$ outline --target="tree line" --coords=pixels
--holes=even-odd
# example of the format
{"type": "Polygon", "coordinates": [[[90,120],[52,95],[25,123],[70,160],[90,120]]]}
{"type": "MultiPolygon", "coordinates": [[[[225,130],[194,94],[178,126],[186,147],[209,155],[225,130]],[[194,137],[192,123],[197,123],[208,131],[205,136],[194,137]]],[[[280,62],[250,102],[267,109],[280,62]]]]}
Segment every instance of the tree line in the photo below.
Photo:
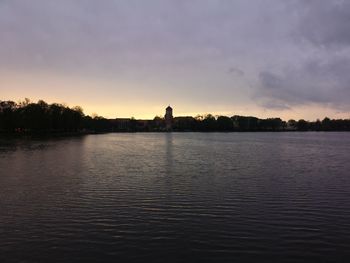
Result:
{"type": "MultiPolygon", "coordinates": [[[[0,101],[0,132],[7,133],[24,133],[31,132],[54,133],[98,132],[127,131],[164,131],[165,121],[163,117],[156,117],[152,120],[147,121],[135,120],[134,118],[128,119],[122,123],[117,119],[112,120],[97,116],[92,117],[84,114],[82,108],[78,106],[72,107],[57,103],[49,104],[42,100],[35,103],[26,98],[25,100],[17,103],[12,101],[0,101]]],[[[173,121],[173,131],[227,131],[317,131],[350,131],[350,119],[333,119],[325,118],[322,120],[310,121],[302,120],[294,120],[284,121],[279,118],[274,118],[260,119],[255,117],[239,116],[236,115],[231,117],[223,116],[215,116],[208,114],[204,116],[188,117],[175,117],[173,121]]]]}
{"type": "Polygon", "coordinates": [[[318,120],[314,121],[308,121],[301,119],[297,121],[292,119],[288,121],[284,121],[279,118],[271,118],[261,119],[256,117],[242,116],[235,115],[231,117],[223,116],[214,116],[209,114],[204,116],[198,116],[194,118],[190,117],[181,117],[176,120],[174,124],[174,129],[181,131],[191,130],[202,131],[236,131],[241,132],[248,131],[252,132],[257,131],[350,131],[350,119],[342,120],[344,119],[334,119],[332,120],[326,117],[322,121],[318,120]]]}
{"type": "Polygon", "coordinates": [[[71,108],[65,105],[56,103],[49,104],[42,100],[40,100],[36,103],[30,102],[29,98],[24,100],[24,101],[16,103],[12,101],[0,101],[0,131],[12,133],[17,132],[77,132],[87,128],[95,129],[102,125],[99,123],[102,122],[99,118],[94,119],[89,116],[85,116],[81,107],[77,106],[71,108]]]}

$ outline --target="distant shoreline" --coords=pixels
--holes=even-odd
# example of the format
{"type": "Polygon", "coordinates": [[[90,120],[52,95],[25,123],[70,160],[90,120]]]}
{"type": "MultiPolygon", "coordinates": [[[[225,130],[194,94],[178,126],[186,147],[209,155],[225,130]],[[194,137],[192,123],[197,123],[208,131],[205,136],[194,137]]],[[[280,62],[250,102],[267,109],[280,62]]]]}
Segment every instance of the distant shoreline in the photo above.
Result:
{"type": "Polygon", "coordinates": [[[71,108],[65,105],[54,103],[49,105],[44,101],[40,100],[36,103],[31,102],[27,98],[25,101],[16,103],[12,101],[0,101],[0,133],[12,134],[17,136],[38,135],[46,135],[61,136],[74,135],[95,134],[115,132],[121,133],[130,132],[222,132],[274,132],[315,131],[350,131],[350,119],[330,119],[326,117],[322,120],[308,121],[302,119],[285,121],[280,118],[270,118],[262,119],[252,116],[215,116],[211,114],[193,116],[174,116],[172,107],[168,106],[165,110],[165,117],[157,116],[152,119],[119,118],[109,119],[99,116],[89,116],[84,114],[82,108],[78,106],[71,108]]]}
{"type": "Polygon", "coordinates": [[[288,130],[281,130],[279,131],[125,131],[103,132],[92,132],[94,131],[88,132],[24,132],[22,133],[0,132],[0,137],[3,138],[43,138],[48,137],[52,138],[65,137],[76,137],[88,135],[93,135],[116,134],[147,134],[156,133],[160,134],[160,133],[164,134],[181,133],[218,133],[220,134],[237,133],[241,134],[246,133],[308,133],[312,132],[319,133],[327,133],[338,132],[345,133],[350,131],[341,131],[343,130],[335,131],[337,130],[328,131],[306,130],[308,131],[288,130]]]}

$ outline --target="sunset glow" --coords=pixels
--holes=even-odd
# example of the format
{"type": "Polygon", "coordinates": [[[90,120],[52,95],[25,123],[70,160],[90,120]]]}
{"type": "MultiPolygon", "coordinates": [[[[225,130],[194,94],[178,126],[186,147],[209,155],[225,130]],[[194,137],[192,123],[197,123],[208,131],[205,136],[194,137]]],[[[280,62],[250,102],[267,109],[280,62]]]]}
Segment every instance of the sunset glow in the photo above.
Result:
{"type": "Polygon", "coordinates": [[[339,37],[339,41],[329,38],[329,32],[321,25],[332,19],[331,28],[343,19],[342,14],[334,16],[340,9],[338,5],[329,4],[328,10],[318,6],[316,2],[293,1],[289,3],[272,0],[268,6],[264,1],[149,1],[131,1],[105,1],[101,2],[69,1],[52,2],[36,0],[31,2],[21,1],[1,1],[0,6],[0,91],[2,100],[22,100],[26,97],[34,101],[42,99],[50,103],[56,102],[82,106],[86,114],[97,114],[109,118],[121,117],[152,118],[157,115],[162,115],[164,107],[170,104],[174,106],[176,115],[193,115],[211,113],[215,115],[252,115],[260,117],[270,117],[315,119],[327,116],[333,118],[348,118],[350,93],[348,85],[349,53],[347,40],[339,37]],[[313,30],[303,26],[304,22],[320,28],[313,34],[307,34],[313,30]]]}

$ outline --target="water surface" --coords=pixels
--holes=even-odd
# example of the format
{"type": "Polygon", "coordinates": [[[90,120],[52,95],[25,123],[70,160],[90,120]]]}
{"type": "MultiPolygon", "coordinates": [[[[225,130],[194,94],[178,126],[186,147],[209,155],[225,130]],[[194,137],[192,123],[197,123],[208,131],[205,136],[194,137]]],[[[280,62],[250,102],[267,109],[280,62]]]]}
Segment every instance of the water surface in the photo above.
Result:
{"type": "Polygon", "coordinates": [[[0,262],[119,262],[207,262],[347,262],[350,258],[350,133],[295,133],[147,133],[92,135],[80,137],[56,139],[0,139],[0,262]]]}

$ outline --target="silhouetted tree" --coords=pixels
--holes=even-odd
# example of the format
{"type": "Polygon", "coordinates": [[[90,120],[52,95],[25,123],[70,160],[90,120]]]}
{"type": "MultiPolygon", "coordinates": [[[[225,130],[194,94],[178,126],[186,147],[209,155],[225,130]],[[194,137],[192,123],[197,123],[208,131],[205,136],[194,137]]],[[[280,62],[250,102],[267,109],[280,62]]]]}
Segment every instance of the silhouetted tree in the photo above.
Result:
{"type": "Polygon", "coordinates": [[[202,123],[201,127],[203,131],[212,131],[216,130],[216,120],[214,116],[210,114],[207,114],[204,118],[201,123],[202,123]]]}
{"type": "Polygon", "coordinates": [[[232,131],[233,129],[233,120],[230,118],[226,116],[219,116],[217,119],[217,129],[220,131],[232,131]]]}
{"type": "Polygon", "coordinates": [[[195,131],[199,130],[200,127],[198,125],[199,121],[192,117],[189,116],[185,117],[178,117],[174,118],[174,120],[173,129],[177,131],[195,131]]]}
{"type": "Polygon", "coordinates": [[[11,101],[0,101],[0,129],[7,131],[12,131],[15,129],[15,125],[16,115],[15,117],[16,106],[17,106],[15,102],[11,101]]]}
{"type": "Polygon", "coordinates": [[[308,122],[302,119],[300,119],[297,123],[297,129],[300,131],[307,131],[309,127],[308,122]]]}
{"type": "Polygon", "coordinates": [[[289,120],[288,120],[286,129],[289,130],[297,130],[298,126],[297,123],[298,125],[297,121],[293,120],[295,119],[291,119],[289,120]]]}
{"type": "Polygon", "coordinates": [[[327,117],[325,117],[322,121],[322,128],[324,131],[328,131],[332,129],[331,124],[331,120],[327,117]]]}

